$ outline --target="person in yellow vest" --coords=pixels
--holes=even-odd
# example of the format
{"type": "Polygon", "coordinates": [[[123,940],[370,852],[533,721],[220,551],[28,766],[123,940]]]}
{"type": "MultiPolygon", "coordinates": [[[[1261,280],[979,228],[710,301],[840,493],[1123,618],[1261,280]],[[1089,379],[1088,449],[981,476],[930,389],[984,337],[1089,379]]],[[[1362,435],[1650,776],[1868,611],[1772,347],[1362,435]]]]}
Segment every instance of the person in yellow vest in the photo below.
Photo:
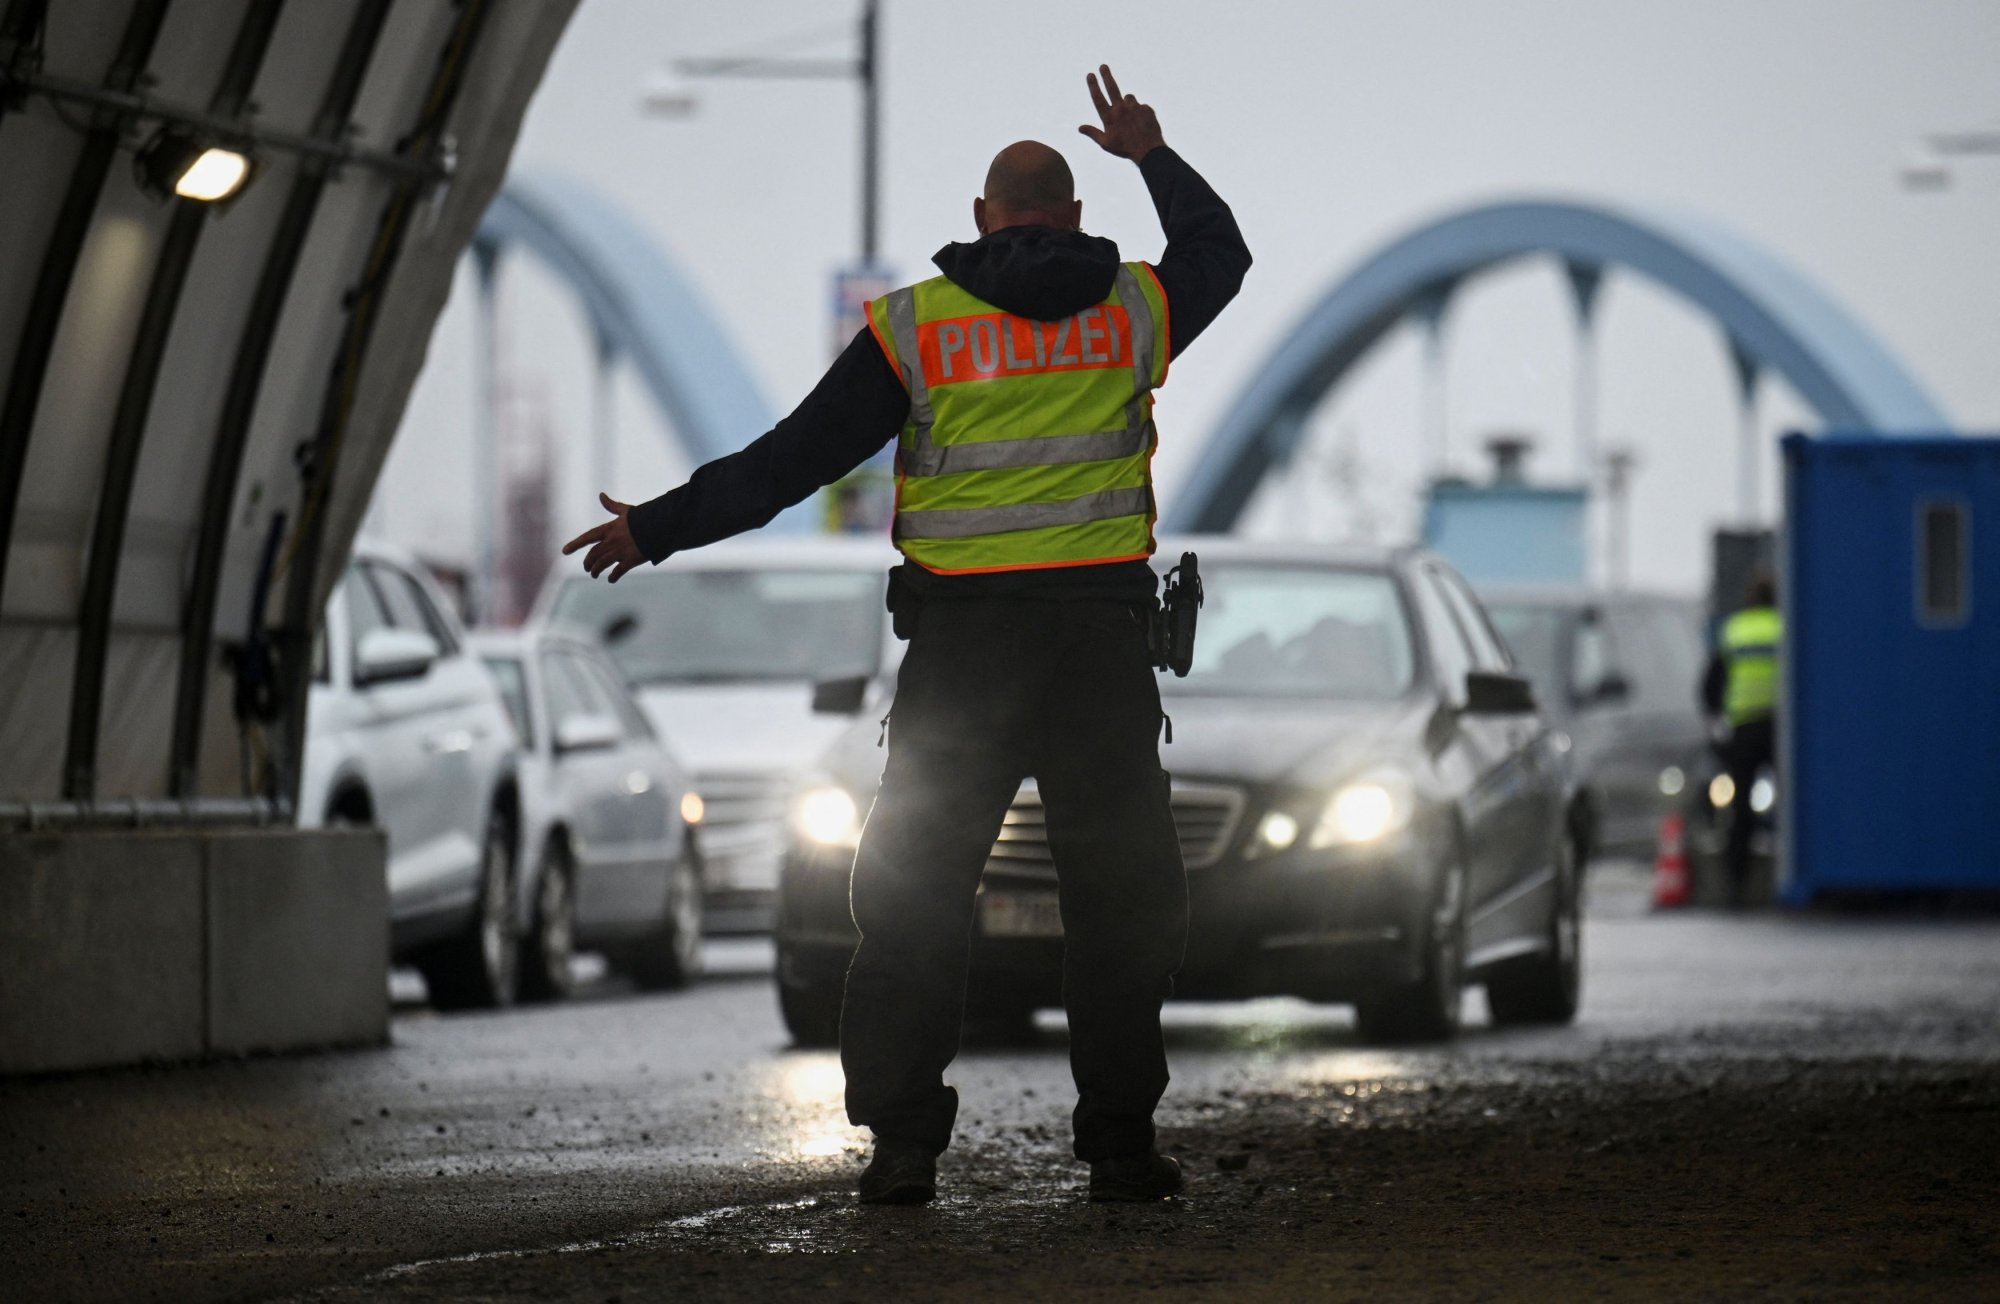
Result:
{"type": "Polygon", "coordinates": [[[1782,619],[1776,607],[1775,583],[1767,568],[1754,572],[1746,588],[1745,605],[1723,623],[1704,683],[1704,706],[1727,719],[1729,735],[1721,751],[1733,788],[1725,859],[1733,902],[1741,903],[1746,897],[1750,864],[1751,842],[1756,816],[1750,803],[1759,773],[1775,767],[1775,726],[1782,619]]]}
{"type": "Polygon", "coordinates": [[[700,467],[682,487],[636,507],[600,496],[613,518],[570,541],[590,574],[615,582],[633,567],[761,525],[896,440],[894,541],[906,560],[890,573],[890,607],[909,648],[899,672],[883,780],[857,850],[849,898],[861,939],[847,976],[840,1040],[850,1121],[871,1128],[877,1141],[858,1193],[865,1203],[916,1203],[934,1198],[936,1157],[948,1146],[959,1102],[942,1075],[959,1048],[975,898],[985,860],[1022,780],[1037,779],[1060,880],[1077,1157],[1089,1163],[1092,1200],[1159,1200],[1180,1189],[1179,1166],[1156,1151],[1152,1115],[1169,1079],[1159,1015],[1186,946],[1186,883],[1157,745],[1163,718],[1142,615],[1154,601],[1153,394],[1173,362],[1234,297],[1252,260],[1227,205],[1164,141],[1156,115],[1103,69],[1086,79],[1100,122],[1079,129],[1107,152],[1138,164],[1167,235],[1158,263],[1123,260],[1112,241],[1084,233],[1069,165],[1049,145],[1023,140],[999,152],[971,209],[979,240],[946,245],[934,258],[941,274],[871,302],[866,326],[798,409],[745,449],[700,467]]]}

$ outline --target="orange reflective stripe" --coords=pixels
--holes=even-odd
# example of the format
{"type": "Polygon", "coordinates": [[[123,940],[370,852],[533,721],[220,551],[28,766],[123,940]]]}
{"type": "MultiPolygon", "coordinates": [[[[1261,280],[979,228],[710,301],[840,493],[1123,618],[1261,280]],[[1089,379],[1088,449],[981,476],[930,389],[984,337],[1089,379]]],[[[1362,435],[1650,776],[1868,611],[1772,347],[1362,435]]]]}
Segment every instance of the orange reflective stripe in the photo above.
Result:
{"type": "Polygon", "coordinates": [[[1158,295],[1161,306],[1161,318],[1159,336],[1156,346],[1160,362],[1160,385],[1164,384],[1172,359],[1171,334],[1171,307],[1165,290],[1151,264],[1141,261],[1139,265],[1152,283],[1158,295]]]}
{"type": "Polygon", "coordinates": [[[926,385],[934,387],[967,381],[1114,367],[1132,366],[1130,315],[1124,305],[1100,304],[1058,321],[1042,322],[1002,312],[979,314],[918,323],[917,346],[926,385]]]}
{"type": "Polygon", "coordinates": [[[863,305],[863,312],[870,331],[891,367],[908,389],[908,383],[897,358],[895,351],[882,333],[874,313],[875,301],[871,301],[863,305]]]}

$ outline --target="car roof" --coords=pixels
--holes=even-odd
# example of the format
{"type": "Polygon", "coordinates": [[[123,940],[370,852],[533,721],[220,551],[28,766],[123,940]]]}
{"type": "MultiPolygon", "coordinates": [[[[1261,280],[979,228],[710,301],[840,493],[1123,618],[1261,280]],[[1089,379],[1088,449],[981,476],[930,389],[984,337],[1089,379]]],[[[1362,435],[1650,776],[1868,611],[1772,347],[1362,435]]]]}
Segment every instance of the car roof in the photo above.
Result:
{"type": "MultiPolygon", "coordinates": [[[[896,564],[903,560],[884,535],[760,535],[750,534],[673,555],[657,569],[733,569],[747,564],[840,568],[896,564]]],[[[1182,550],[1243,560],[1318,562],[1379,568],[1390,565],[1412,549],[1404,547],[1246,539],[1230,535],[1172,535],[1160,537],[1153,563],[1162,567],[1173,564],[1182,550]]]]}
{"type": "Polygon", "coordinates": [[[1322,564],[1334,567],[1380,570],[1395,569],[1422,552],[1406,545],[1399,546],[1247,539],[1230,535],[1171,535],[1160,538],[1152,564],[1163,570],[1177,563],[1182,551],[1193,551],[1203,560],[1284,564],[1322,564]]]}
{"type": "Polygon", "coordinates": [[[467,632],[468,645],[476,652],[495,655],[523,656],[537,648],[557,645],[601,653],[601,645],[590,638],[579,636],[575,626],[531,623],[515,628],[483,627],[467,632]]]}
{"type": "Polygon", "coordinates": [[[657,570],[696,569],[733,569],[748,565],[843,569],[894,564],[901,559],[885,535],[776,535],[751,533],[676,554],[661,563],[657,570]]]}
{"type": "MultiPolygon", "coordinates": [[[[729,570],[767,568],[885,571],[901,560],[885,534],[855,535],[766,535],[751,533],[673,555],[657,566],[640,566],[621,582],[644,582],[651,576],[667,572],[729,570]]],[[[573,562],[565,560],[551,572],[538,595],[530,622],[545,622],[554,607],[556,594],[571,583],[592,582],[573,562]]]]}
{"type": "MultiPolygon", "coordinates": [[[[629,575],[625,583],[668,571],[694,571],[770,567],[834,570],[888,568],[903,560],[884,535],[766,535],[748,534],[672,556],[656,568],[643,567],[629,575]]],[[[1427,553],[1410,545],[1369,545],[1246,539],[1229,535],[1171,535],[1160,538],[1151,564],[1162,573],[1177,563],[1182,551],[1195,551],[1201,558],[1227,562],[1325,566],[1390,572],[1427,553]]],[[[533,622],[544,626],[558,590],[568,584],[588,581],[583,574],[575,571],[553,574],[538,599],[533,622]]]]}
{"type": "Polygon", "coordinates": [[[410,550],[379,537],[368,536],[357,538],[351,547],[351,560],[378,560],[392,562],[407,569],[424,570],[424,566],[410,550]]]}
{"type": "Polygon", "coordinates": [[[1511,583],[1475,585],[1475,589],[1482,601],[1491,604],[1577,608],[1588,606],[1687,605],[1699,600],[1691,596],[1653,591],[1613,590],[1573,584],[1527,584],[1511,583]]]}

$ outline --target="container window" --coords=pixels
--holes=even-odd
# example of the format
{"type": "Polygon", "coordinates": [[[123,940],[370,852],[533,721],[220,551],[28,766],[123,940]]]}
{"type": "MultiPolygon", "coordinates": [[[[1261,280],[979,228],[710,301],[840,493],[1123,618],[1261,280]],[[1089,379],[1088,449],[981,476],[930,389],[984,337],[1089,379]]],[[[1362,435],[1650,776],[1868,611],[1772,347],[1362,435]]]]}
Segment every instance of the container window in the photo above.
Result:
{"type": "Polygon", "coordinates": [[[1933,626],[1961,626],[1968,618],[1970,578],[1968,571],[1969,514],[1965,503],[1945,500],[1929,500],[1918,503],[1918,598],[1920,622],[1933,626]]]}

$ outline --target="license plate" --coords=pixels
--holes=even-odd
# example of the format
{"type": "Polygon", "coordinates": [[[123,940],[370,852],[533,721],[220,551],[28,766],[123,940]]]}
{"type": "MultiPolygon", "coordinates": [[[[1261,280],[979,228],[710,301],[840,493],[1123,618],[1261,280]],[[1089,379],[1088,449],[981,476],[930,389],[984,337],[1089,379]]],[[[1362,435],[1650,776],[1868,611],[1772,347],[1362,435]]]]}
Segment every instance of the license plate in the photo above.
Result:
{"type": "Polygon", "coordinates": [[[980,923],[982,933],[987,936],[1025,938],[1058,938],[1063,935],[1058,898],[1055,893],[1013,893],[987,891],[980,896],[980,923]]]}

